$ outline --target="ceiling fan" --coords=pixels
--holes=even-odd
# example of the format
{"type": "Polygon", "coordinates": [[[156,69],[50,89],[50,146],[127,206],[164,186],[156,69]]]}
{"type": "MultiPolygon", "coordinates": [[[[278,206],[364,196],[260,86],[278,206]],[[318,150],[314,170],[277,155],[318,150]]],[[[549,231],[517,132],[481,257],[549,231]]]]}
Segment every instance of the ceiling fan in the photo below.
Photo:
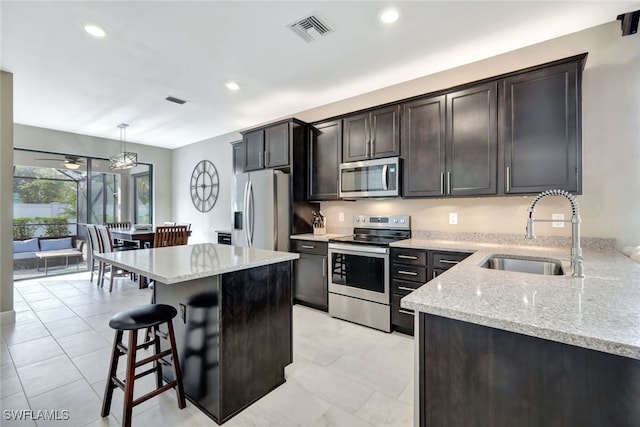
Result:
{"type": "Polygon", "coordinates": [[[64,160],[60,158],[39,158],[33,160],[49,161],[53,161],[58,162],[63,161],[63,166],[68,169],[72,170],[76,170],[82,167],[85,163],[79,156],[65,155],[64,160]]]}

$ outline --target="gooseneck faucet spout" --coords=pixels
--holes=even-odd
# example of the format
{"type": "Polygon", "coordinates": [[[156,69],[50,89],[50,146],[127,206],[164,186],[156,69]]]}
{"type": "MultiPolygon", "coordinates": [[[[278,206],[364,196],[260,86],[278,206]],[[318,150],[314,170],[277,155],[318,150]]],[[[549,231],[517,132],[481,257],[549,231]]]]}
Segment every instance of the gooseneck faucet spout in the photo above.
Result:
{"type": "Polygon", "coordinates": [[[583,260],[580,242],[580,224],[581,222],[579,208],[578,204],[573,195],[563,190],[555,189],[542,192],[533,200],[528,210],[528,216],[525,239],[535,239],[534,230],[534,222],[571,222],[572,226],[572,240],[571,259],[572,277],[584,277],[582,264],[583,260]],[[537,204],[546,196],[562,196],[568,199],[571,206],[572,216],[570,221],[564,220],[550,220],[534,219],[533,214],[537,204]]]}

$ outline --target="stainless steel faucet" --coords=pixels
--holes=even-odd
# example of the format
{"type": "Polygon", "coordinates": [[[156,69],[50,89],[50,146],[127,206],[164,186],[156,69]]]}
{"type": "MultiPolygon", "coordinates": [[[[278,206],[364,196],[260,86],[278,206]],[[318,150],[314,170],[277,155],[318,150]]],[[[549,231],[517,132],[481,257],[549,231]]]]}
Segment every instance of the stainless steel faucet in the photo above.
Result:
{"type": "Polygon", "coordinates": [[[582,250],[580,244],[580,224],[581,222],[578,203],[570,193],[563,190],[555,189],[542,192],[533,200],[528,210],[528,220],[526,228],[526,239],[534,239],[534,222],[571,222],[572,226],[572,238],[571,259],[572,277],[584,277],[583,270],[583,264],[582,250]],[[536,206],[541,199],[547,196],[557,196],[555,195],[564,197],[568,199],[571,206],[572,214],[571,220],[556,220],[534,219],[533,214],[536,206]]]}

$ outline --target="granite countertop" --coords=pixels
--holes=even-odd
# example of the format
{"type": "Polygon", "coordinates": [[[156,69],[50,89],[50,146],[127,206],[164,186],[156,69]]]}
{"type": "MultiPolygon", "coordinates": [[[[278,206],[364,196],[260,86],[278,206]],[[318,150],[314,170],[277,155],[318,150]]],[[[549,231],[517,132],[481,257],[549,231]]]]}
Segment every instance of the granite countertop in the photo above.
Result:
{"type": "Polygon", "coordinates": [[[290,235],[290,239],[305,240],[322,241],[327,242],[328,240],[333,238],[345,236],[345,234],[335,233],[319,234],[308,233],[304,234],[290,235]]]}
{"type": "Polygon", "coordinates": [[[583,250],[585,278],[571,278],[570,259],[570,248],[524,246],[455,241],[408,239],[391,245],[397,247],[438,250],[474,252],[456,266],[427,283],[401,300],[402,307],[422,312],[618,355],[640,360],[640,265],[614,250],[583,250]],[[499,254],[554,258],[562,261],[565,271],[565,276],[548,276],[487,269],[479,266],[492,254],[499,254]]]}
{"type": "Polygon", "coordinates": [[[112,263],[129,271],[139,274],[166,284],[173,284],[206,277],[292,260],[299,258],[299,254],[293,253],[208,243],[200,244],[175,246],[162,248],[122,251],[93,255],[97,259],[112,263]]]}

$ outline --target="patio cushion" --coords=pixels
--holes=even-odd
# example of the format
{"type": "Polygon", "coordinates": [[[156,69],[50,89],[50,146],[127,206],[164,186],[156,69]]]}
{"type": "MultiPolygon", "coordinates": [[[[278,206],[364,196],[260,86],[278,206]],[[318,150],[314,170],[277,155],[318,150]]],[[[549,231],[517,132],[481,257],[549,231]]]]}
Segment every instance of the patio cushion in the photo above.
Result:
{"type": "Polygon", "coordinates": [[[40,251],[40,249],[37,238],[34,238],[26,240],[18,241],[20,240],[13,241],[13,250],[14,254],[30,252],[33,257],[33,253],[40,251]]]}
{"type": "Polygon", "coordinates": [[[40,250],[45,251],[65,249],[72,249],[72,244],[71,237],[67,237],[65,238],[40,240],[40,250]]]}

